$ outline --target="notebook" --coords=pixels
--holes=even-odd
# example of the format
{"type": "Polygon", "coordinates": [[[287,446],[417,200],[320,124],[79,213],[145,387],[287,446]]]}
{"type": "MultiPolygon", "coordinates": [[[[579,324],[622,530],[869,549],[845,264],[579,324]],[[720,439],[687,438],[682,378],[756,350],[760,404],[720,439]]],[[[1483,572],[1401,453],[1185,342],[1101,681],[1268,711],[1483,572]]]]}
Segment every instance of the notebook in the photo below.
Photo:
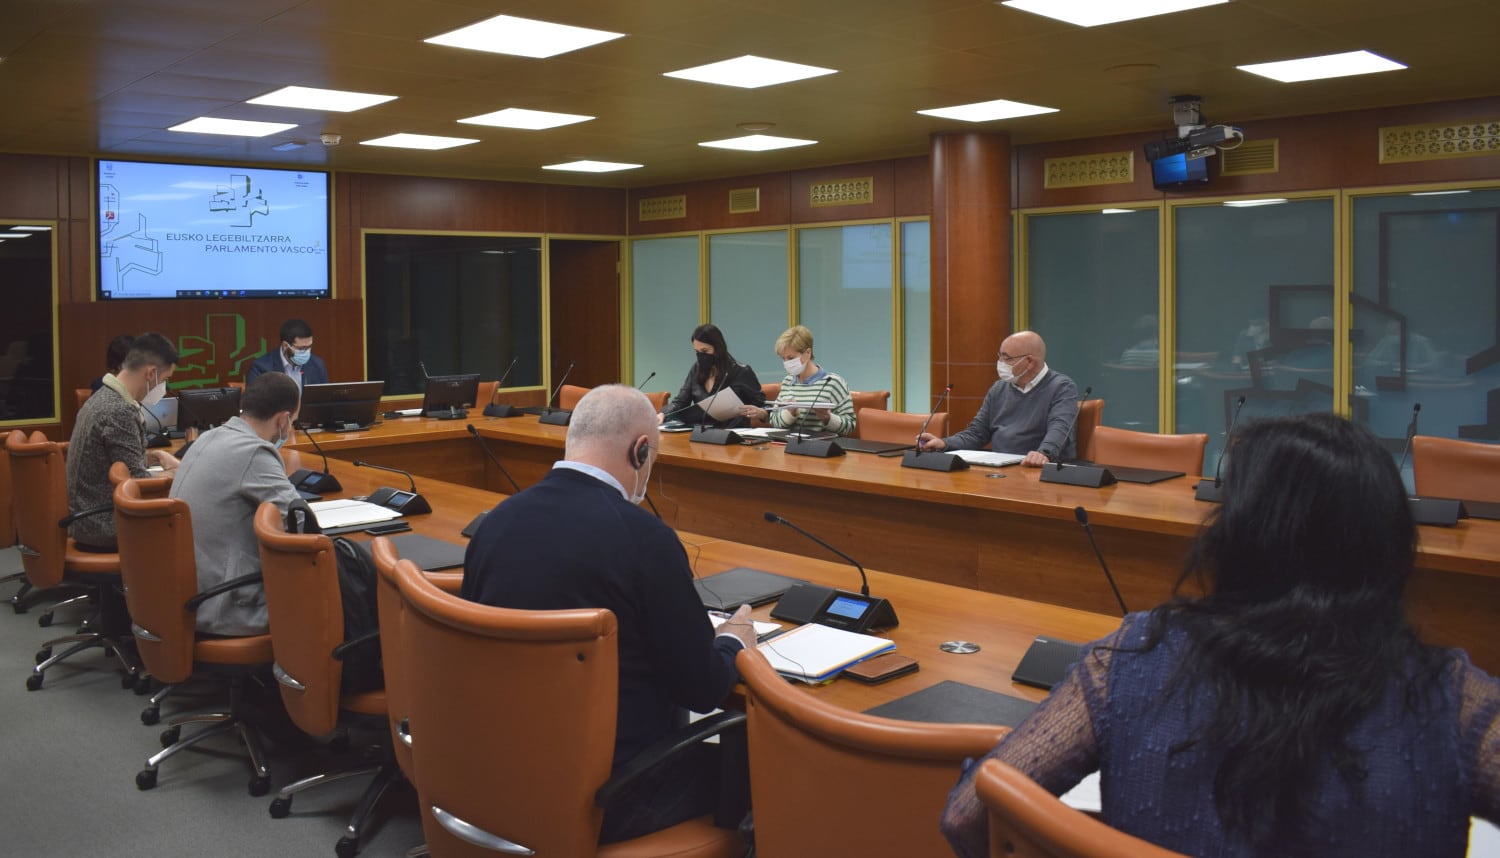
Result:
{"type": "Polygon", "coordinates": [[[424,571],[435,571],[463,567],[466,550],[466,546],[432,538],[419,534],[403,534],[389,537],[402,559],[409,559],[424,571]]]}
{"type": "Polygon", "coordinates": [[[876,454],[915,448],[915,441],[906,443],[877,441],[852,438],[840,438],[838,443],[845,450],[876,454]]]}
{"type": "Polygon", "coordinates": [[[1039,635],[1024,655],[1011,678],[1013,682],[1050,690],[1064,678],[1067,671],[1081,656],[1083,644],[1039,635]]]}
{"type": "Polygon", "coordinates": [[[846,631],[815,623],[809,623],[764,642],[758,647],[773,667],[785,677],[817,685],[835,678],[838,672],[855,663],[882,653],[894,651],[896,644],[888,639],[846,631]]]}
{"type": "Polygon", "coordinates": [[[1101,467],[1105,467],[1115,476],[1118,481],[1143,484],[1151,484],[1186,475],[1181,471],[1175,471],[1123,466],[1100,464],[1101,467]]]}

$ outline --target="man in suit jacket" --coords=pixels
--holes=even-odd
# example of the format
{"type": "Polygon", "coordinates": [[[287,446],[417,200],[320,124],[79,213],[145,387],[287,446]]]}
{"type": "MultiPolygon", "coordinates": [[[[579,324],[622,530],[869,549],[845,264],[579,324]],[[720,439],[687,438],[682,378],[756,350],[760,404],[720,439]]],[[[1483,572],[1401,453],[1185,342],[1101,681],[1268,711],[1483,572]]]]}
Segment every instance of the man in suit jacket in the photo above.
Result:
{"type": "MultiPolygon", "coordinates": [[[[626,385],[605,385],[589,391],[574,409],[566,438],[565,456],[543,480],[506,500],[489,513],[468,545],[461,596],[483,604],[529,610],[609,608],[618,620],[619,699],[613,764],[616,770],[649,745],[686,723],[688,710],[709,712],[725,699],[738,678],[733,659],[740,649],[757,643],[746,605],[715,633],[693,584],[693,573],[679,538],[667,525],[636,506],[644,497],[660,437],[655,409],[643,393],[626,385]]],[[[677,765],[672,765],[604,815],[602,843],[640,836],[714,810],[718,794],[719,745],[699,745],[677,765]]]]}
{"type": "Polygon", "coordinates": [[[299,391],[304,384],[324,384],[330,382],[323,360],[312,353],[314,339],[312,328],[302,319],[289,319],[281,325],[279,347],[263,355],[253,363],[246,376],[247,383],[266,373],[283,373],[297,383],[299,391]]]}

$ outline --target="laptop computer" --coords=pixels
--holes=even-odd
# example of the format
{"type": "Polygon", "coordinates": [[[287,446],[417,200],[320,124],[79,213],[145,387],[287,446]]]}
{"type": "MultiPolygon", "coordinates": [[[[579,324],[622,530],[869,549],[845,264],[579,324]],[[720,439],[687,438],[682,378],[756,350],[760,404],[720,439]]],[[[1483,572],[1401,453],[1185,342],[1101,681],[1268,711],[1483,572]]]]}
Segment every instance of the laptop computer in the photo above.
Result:
{"type": "Polygon", "coordinates": [[[178,430],[178,397],[164,397],[152,406],[144,407],[146,428],[150,432],[162,434],[170,434],[178,430]]]}

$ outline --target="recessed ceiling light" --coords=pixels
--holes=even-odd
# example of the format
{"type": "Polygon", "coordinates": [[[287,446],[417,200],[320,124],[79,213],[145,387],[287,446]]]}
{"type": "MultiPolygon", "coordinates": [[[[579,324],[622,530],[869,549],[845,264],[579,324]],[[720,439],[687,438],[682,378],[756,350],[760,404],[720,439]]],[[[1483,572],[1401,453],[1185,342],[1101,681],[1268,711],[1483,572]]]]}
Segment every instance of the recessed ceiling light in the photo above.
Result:
{"type": "Polygon", "coordinates": [[[361,141],[360,145],[365,145],[428,150],[441,150],[479,142],[478,139],[404,133],[399,133],[371,140],[361,141]]]}
{"type": "Polygon", "coordinates": [[[498,111],[458,120],[463,123],[528,130],[541,130],[593,120],[593,116],[569,114],[516,108],[507,108],[498,111]]]}
{"type": "Polygon", "coordinates": [[[426,43],[534,58],[547,58],[623,37],[624,33],[618,33],[559,24],[505,15],[497,16],[450,32],[426,39],[426,43]]]}
{"type": "Polygon", "coordinates": [[[16,233],[10,232],[6,232],[4,233],[0,233],[0,239],[16,239],[30,237],[31,233],[23,232],[16,233]]]}
{"type": "Polygon", "coordinates": [[[344,112],[355,111],[397,99],[393,96],[296,86],[289,86],[246,101],[250,104],[344,112]]]}
{"type": "Polygon", "coordinates": [[[1264,198],[1262,199],[1237,200],[1225,201],[1223,205],[1229,207],[1253,207],[1284,204],[1289,201],[1285,198],[1264,198]]]}
{"type": "Polygon", "coordinates": [[[31,225],[18,225],[9,228],[14,231],[37,232],[42,232],[49,231],[53,228],[49,226],[31,225]]]}
{"type": "Polygon", "coordinates": [[[1297,82],[1405,69],[1406,66],[1364,50],[1345,53],[1291,60],[1236,66],[1241,70],[1282,82],[1297,82]]]}
{"type": "Polygon", "coordinates": [[[734,138],[712,141],[700,142],[698,146],[759,152],[817,144],[818,141],[759,134],[753,134],[734,138]]]}
{"type": "Polygon", "coordinates": [[[1228,0],[1004,0],[1001,5],[1085,27],[1091,27],[1123,21],[1173,13],[1228,2],[1228,0]]]}
{"type": "Polygon", "coordinates": [[[169,128],[168,130],[176,132],[228,135],[232,136],[261,137],[295,128],[295,124],[200,117],[169,128]]]}
{"type": "Polygon", "coordinates": [[[1024,116],[1058,112],[1058,109],[1000,99],[989,101],[934,109],[918,110],[919,114],[972,122],[984,122],[1024,116]]]}
{"type": "Polygon", "coordinates": [[[1101,210],[1101,214],[1112,214],[1131,213],[1136,211],[1132,209],[1118,208],[1105,208],[1101,210]]]}
{"type": "MultiPolygon", "coordinates": [[[[1445,195],[1466,194],[1471,192],[1467,189],[1458,189],[1454,190],[1431,191],[1423,192],[1412,192],[1410,196],[1438,196],[1445,195]]],[[[25,227],[16,227],[16,229],[25,229],[25,227]]]]}
{"type": "Polygon", "coordinates": [[[594,173],[612,172],[639,168],[644,165],[636,164],[588,160],[579,160],[571,162],[544,166],[543,169],[549,170],[594,173]]]}
{"type": "Polygon", "coordinates": [[[744,88],[757,88],[836,73],[836,70],[764,58],[751,55],[746,55],[737,58],[691,68],[664,73],[670,77],[744,88]]]}

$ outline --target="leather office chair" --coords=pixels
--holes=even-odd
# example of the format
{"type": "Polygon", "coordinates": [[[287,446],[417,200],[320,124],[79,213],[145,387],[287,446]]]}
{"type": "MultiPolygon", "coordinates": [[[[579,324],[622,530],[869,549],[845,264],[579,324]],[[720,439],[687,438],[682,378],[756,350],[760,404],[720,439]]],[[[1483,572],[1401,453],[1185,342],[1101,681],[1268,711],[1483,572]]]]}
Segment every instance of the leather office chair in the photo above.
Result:
{"type": "Polygon", "coordinates": [[[1092,433],[1092,455],[1088,458],[1101,464],[1179,471],[1191,476],[1201,475],[1208,436],[1204,433],[1182,434],[1163,434],[1140,432],[1099,425],[1092,433]]]}
{"type": "Polygon", "coordinates": [[[1093,443],[1093,431],[1100,425],[1105,399],[1091,399],[1079,404],[1079,411],[1076,420],[1076,429],[1074,437],[1077,458],[1094,461],[1093,443]]]}
{"type": "Polygon", "coordinates": [[[1500,446],[1418,435],[1412,438],[1411,449],[1415,493],[1420,496],[1491,502],[1500,502],[1500,446]]]}
{"type": "Polygon", "coordinates": [[[856,437],[865,440],[899,443],[913,443],[925,424],[928,432],[941,437],[948,435],[948,412],[939,412],[933,415],[929,424],[927,414],[916,414],[863,407],[857,414],[856,437]]]}
{"type": "Polygon", "coordinates": [[[963,759],[984,755],[1009,732],[1009,728],[989,725],[906,722],[856,713],[829,704],[784,680],[758,651],[744,650],[736,659],[746,692],[751,783],[757,853],[770,858],[792,855],[922,856],[949,854],[937,824],[948,793],[961,775],[963,759]]]}
{"type": "MultiPolygon", "coordinates": [[[[322,534],[286,533],[283,515],[274,503],[262,503],[252,522],[258,539],[275,662],[273,669],[288,716],[299,729],[315,737],[334,733],[343,722],[387,722],[387,700],[385,690],[341,694],[342,654],[356,646],[379,647],[378,640],[346,641],[336,552],[331,538],[322,534]]],[[[281,819],[290,813],[294,795],[304,790],[356,777],[373,776],[335,849],[339,858],[356,855],[374,810],[383,794],[403,777],[388,742],[382,742],[383,760],[380,764],[314,775],[284,786],[270,805],[270,816],[281,819]]]]}
{"type": "MultiPolygon", "coordinates": [[[[28,691],[41,689],[47,669],[83,650],[99,646],[125,669],[121,687],[135,687],[138,666],[130,655],[129,620],[120,586],[119,554],[81,551],[67,534],[69,514],[63,453],[65,445],[48,440],[40,431],[28,437],[15,430],[6,439],[14,493],[27,501],[16,506],[17,545],[29,585],[41,591],[65,584],[83,588],[96,600],[100,610],[89,622],[89,630],[47,641],[36,654],[37,663],[27,681],[28,691]],[[53,653],[54,646],[69,644],[62,652],[53,653]]],[[[53,609],[76,600],[70,599],[51,608],[39,618],[39,625],[51,625],[53,609]]]]}
{"type": "Polygon", "coordinates": [[[661,391],[657,392],[646,392],[645,394],[652,403],[657,412],[662,412],[665,408],[670,398],[670,392],[666,391],[661,391]]]}
{"type": "MultiPolygon", "coordinates": [[[[253,769],[248,788],[251,795],[263,795],[270,789],[269,773],[259,738],[245,716],[244,697],[246,685],[255,675],[270,675],[272,652],[269,634],[236,637],[200,636],[196,631],[196,610],[203,601],[254,581],[255,577],[235,579],[200,593],[198,587],[191,513],[185,501],[165,496],[168,478],[129,479],[115,487],[115,518],[125,596],[132,620],[131,629],[146,667],[159,681],[176,685],[193,678],[212,678],[228,684],[230,700],[227,710],[183,714],[171,718],[161,736],[162,750],[150,757],[135,779],[139,790],[155,788],[160,764],[170,757],[210,737],[237,731],[253,769]],[[182,739],[182,724],[209,723],[213,725],[182,739]]],[[[152,706],[142,713],[143,723],[155,723],[154,707],[160,703],[156,697],[152,706]]]]}
{"type": "Polygon", "coordinates": [[[481,381],[478,386],[476,394],[476,407],[482,409],[493,401],[496,392],[498,387],[498,380],[496,381],[481,381]]]}
{"type": "Polygon", "coordinates": [[[410,698],[405,680],[406,662],[402,631],[404,619],[403,608],[396,580],[396,567],[401,561],[393,543],[385,536],[374,538],[371,548],[377,572],[377,602],[380,630],[380,644],[385,681],[388,720],[396,762],[408,779],[413,779],[413,756],[406,724],[410,708],[410,698]]]}
{"type": "MultiPolygon", "coordinates": [[[[495,853],[587,856],[738,856],[745,850],[737,832],[713,827],[706,816],[637,839],[598,847],[602,811],[596,806],[622,784],[609,778],[614,744],[618,685],[617,624],[609,610],[521,611],[479,605],[442,591],[411,564],[399,563],[394,570],[404,610],[401,632],[410,670],[404,672],[410,694],[410,730],[425,839],[436,856],[489,856],[495,853]]],[[[739,713],[720,713],[668,738],[688,745],[744,719],[739,713]]]]}
{"type": "Polygon", "coordinates": [[[781,387],[781,383],[772,383],[770,384],[762,384],[761,389],[764,397],[767,402],[775,400],[779,395],[781,387]]]}
{"type": "Polygon", "coordinates": [[[857,391],[850,392],[853,409],[857,417],[865,409],[879,410],[883,411],[888,410],[888,404],[890,396],[890,391],[871,391],[867,392],[857,391]]]}
{"type": "Polygon", "coordinates": [[[559,389],[557,407],[562,410],[572,411],[581,399],[591,388],[565,384],[559,389]]]}
{"type": "Polygon", "coordinates": [[[90,388],[75,388],[75,396],[78,408],[81,409],[85,403],[91,396],[94,391],[90,388]]]}
{"type": "MultiPolygon", "coordinates": [[[[8,454],[0,454],[0,548],[15,545],[16,539],[13,498],[13,491],[8,454]]],[[[17,613],[23,612],[22,604],[23,596],[30,588],[23,570],[0,578],[0,583],[20,580],[21,586],[9,601],[17,613]]]]}
{"type": "Polygon", "coordinates": [[[1184,858],[1179,854],[1115,829],[1067,805],[1014,768],[998,760],[986,760],[976,776],[976,792],[989,810],[990,854],[993,858],[1111,858],[1116,855],[1137,858],[1184,858]]]}

